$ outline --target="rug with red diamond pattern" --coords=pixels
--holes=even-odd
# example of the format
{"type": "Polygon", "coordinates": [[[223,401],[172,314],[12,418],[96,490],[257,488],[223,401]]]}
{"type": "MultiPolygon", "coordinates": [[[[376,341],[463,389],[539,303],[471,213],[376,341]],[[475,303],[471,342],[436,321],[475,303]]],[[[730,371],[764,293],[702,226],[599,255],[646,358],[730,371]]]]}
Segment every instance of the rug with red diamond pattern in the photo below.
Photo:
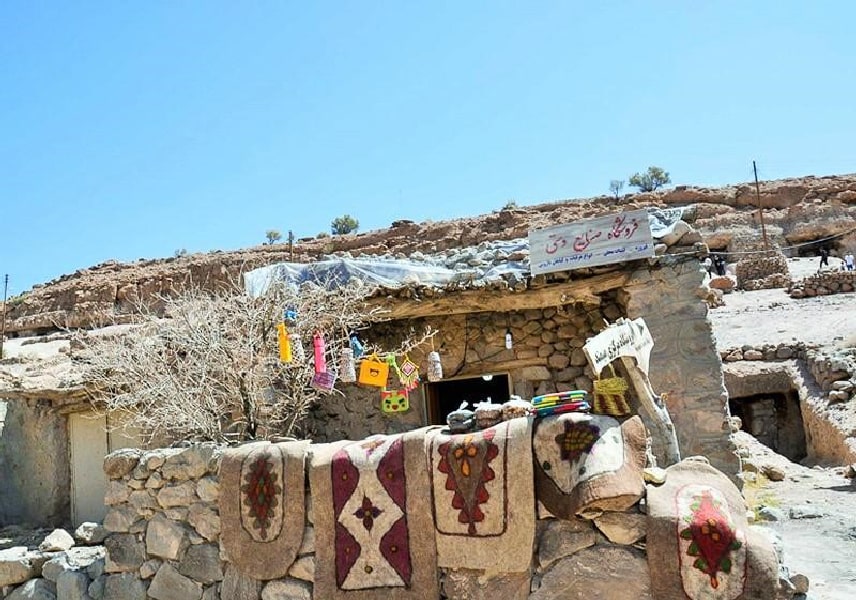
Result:
{"type": "Polygon", "coordinates": [[[436,553],[430,509],[430,492],[425,447],[425,430],[418,430],[400,435],[374,436],[362,441],[313,445],[310,454],[310,483],[312,491],[316,547],[316,563],[314,597],[333,600],[342,599],[367,600],[382,597],[386,600],[435,600],[439,596],[436,568],[436,553]]]}
{"type": "Polygon", "coordinates": [[[613,417],[580,413],[568,413],[536,420],[533,442],[536,498],[545,510],[538,515],[569,519],[577,515],[594,514],[603,510],[623,511],[637,502],[644,492],[643,470],[646,462],[646,430],[638,415],[621,424],[613,417]]]}
{"type": "Polygon", "coordinates": [[[666,469],[666,482],[660,486],[649,485],[647,491],[647,535],[646,540],[653,595],[661,600],[765,600],[777,597],[779,567],[770,539],[760,532],[748,527],[745,503],[738,489],[727,476],[710,466],[704,457],[692,457],[666,469]]]}
{"type": "Polygon", "coordinates": [[[257,579],[265,580],[284,577],[295,559],[302,541],[304,528],[305,486],[304,466],[308,440],[282,443],[255,442],[225,451],[221,459],[219,477],[221,493],[219,499],[222,544],[230,560],[242,573],[257,579]]]}
{"type": "Polygon", "coordinates": [[[429,433],[427,445],[431,462],[433,504],[439,566],[486,570],[494,572],[524,572],[529,568],[535,531],[534,491],[532,466],[531,419],[518,418],[475,433],[453,435],[436,430],[429,433]]]}

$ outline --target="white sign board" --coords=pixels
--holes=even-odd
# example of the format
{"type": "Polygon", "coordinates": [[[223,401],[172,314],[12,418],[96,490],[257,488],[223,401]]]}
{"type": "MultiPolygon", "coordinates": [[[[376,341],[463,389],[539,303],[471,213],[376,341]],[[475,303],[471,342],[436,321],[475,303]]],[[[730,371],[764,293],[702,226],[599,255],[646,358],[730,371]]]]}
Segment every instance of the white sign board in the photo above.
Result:
{"type": "Polygon", "coordinates": [[[633,211],[559,225],[529,232],[530,268],[532,274],[538,274],[604,265],[654,256],[654,247],[647,210],[641,209],[633,211]]]}
{"type": "Polygon", "coordinates": [[[638,367],[647,375],[649,367],[650,355],[653,345],[653,339],[643,318],[638,318],[634,320],[621,319],[593,337],[588,339],[583,350],[596,375],[600,376],[601,370],[614,360],[620,357],[631,357],[636,359],[638,367]]]}

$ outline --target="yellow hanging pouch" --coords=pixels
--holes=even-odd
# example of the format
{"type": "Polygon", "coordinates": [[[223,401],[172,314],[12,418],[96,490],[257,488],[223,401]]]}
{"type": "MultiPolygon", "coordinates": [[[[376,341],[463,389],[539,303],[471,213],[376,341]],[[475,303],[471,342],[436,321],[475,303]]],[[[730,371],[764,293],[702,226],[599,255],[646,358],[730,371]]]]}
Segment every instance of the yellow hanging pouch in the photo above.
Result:
{"type": "Polygon", "coordinates": [[[358,382],[362,384],[383,388],[385,388],[389,373],[389,364],[380,360],[374,353],[371,356],[362,360],[359,371],[358,382]]]}
{"type": "Polygon", "coordinates": [[[279,323],[277,326],[279,353],[281,362],[288,363],[292,362],[293,358],[291,344],[286,327],[284,323],[279,323]]]}

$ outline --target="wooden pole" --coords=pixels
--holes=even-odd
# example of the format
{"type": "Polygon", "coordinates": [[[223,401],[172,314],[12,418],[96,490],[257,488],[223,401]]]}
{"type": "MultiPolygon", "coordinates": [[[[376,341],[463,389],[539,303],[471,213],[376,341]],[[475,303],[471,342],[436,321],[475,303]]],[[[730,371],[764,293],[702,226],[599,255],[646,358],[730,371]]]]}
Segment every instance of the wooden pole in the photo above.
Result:
{"type": "Polygon", "coordinates": [[[3,346],[5,339],[6,323],[7,301],[7,295],[9,275],[5,273],[4,282],[3,304],[2,319],[2,323],[0,326],[0,359],[4,357],[3,350],[3,346]]]}
{"type": "Polygon", "coordinates": [[[639,405],[634,407],[648,429],[652,439],[652,449],[659,467],[667,467],[681,461],[680,452],[676,431],[664,402],[654,393],[647,375],[640,369],[633,358],[627,357],[621,357],[620,359],[628,374],[639,401],[639,405]]]}
{"type": "Polygon", "coordinates": [[[761,228],[764,247],[765,250],[769,250],[768,239],[766,233],[763,211],[763,207],[761,206],[761,202],[756,164],[753,159],[753,167],[755,183],[757,205],[759,209],[759,217],[761,228]]]}

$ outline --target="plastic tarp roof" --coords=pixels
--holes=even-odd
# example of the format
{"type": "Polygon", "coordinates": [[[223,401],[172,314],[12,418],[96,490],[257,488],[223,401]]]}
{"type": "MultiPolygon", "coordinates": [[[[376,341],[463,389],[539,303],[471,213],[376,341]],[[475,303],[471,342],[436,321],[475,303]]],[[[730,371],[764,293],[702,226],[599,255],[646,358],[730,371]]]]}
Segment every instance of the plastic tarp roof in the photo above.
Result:
{"type": "Polygon", "coordinates": [[[346,258],[334,258],[307,264],[297,263],[281,263],[252,270],[244,275],[245,289],[252,296],[263,295],[272,282],[282,281],[296,285],[308,282],[318,283],[323,282],[332,287],[343,284],[355,278],[370,284],[391,288],[413,285],[445,285],[452,281],[457,272],[448,268],[413,261],[377,258],[350,259],[346,258]]]}
{"type": "MultiPolygon", "coordinates": [[[[394,289],[409,286],[432,286],[443,287],[456,282],[469,282],[477,279],[488,283],[515,274],[521,276],[530,275],[529,261],[511,261],[476,269],[450,269],[440,263],[452,262],[450,258],[428,256],[423,260],[409,260],[378,257],[356,258],[331,258],[311,263],[280,263],[252,270],[244,275],[245,290],[253,297],[262,296],[273,282],[285,282],[292,285],[299,285],[306,282],[323,283],[331,288],[342,285],[351,280],[356,279],[371,285],[394,289]]],[[[649,221],[653,237],[658,239],[672,232],[676,223],[682,219],[683,208],[669,209],[649,209],[649,221]]],[[[528,239],[522,238],[513,240],[486,242],[474,248],[457,250],[460,255],[470,253],[475,256],[482,252],[501,252],[509,255],[522,250],[528,250],[528,239]]]]}

